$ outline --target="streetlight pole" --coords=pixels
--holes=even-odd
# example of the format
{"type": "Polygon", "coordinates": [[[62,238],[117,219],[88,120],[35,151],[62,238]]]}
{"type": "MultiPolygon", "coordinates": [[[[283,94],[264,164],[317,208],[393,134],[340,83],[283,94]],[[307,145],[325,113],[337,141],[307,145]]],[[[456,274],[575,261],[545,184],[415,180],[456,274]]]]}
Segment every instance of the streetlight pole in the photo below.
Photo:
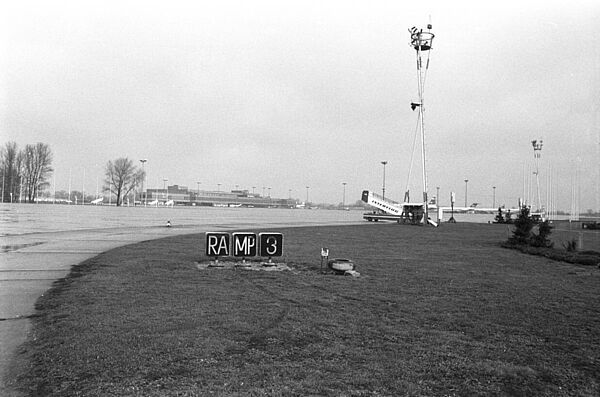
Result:
{"type": "Polygon", "coordinates": [[[468,201],[467,197],[468,189],[468,179],[466,179],[464,180],[465,184],[465,209],[468,205],[468,201]]]}
{"type": "Polygon", "coordinates": [[[381,163],[383,166],[383,179],[382,196],[385,201],[385,169],[388,162],[386,161],[381,161],[381,163]]]}
{"type": "Polygon", "coordinates": [[[534,151],[535,165],[536,169],[534,173],[536,177],[537,199],[537,210],[541,212],[541,199],[540,195],[539,174],[539,160],[541,156],[541,152],[543,144],[543,140],[533,140],[532,143],[534,151]]]}
{"type": "Polygon", "coordinates": [[[346,187],[347,183],[345,182],[342,183],[343,187],[343,199],[342,206],[344,209],[345,205],[345,199],[346,187]]]}
{"type": "Polygon", "coordinates": [[[306,186],[306,205],[308,205],[309,199],[309,186],[306,186]]]}
{"type": "Polygon", "coordinates": [[[439,209],[439,202],[440,198],[439,191],[440,193],[440,188],[438,185],[436,188],[436,205],[439,209]]]}
{"type": "Polygon", "coordinates": [[[166,183],[168,180],[167,178],[163,178],[163,190],[165,190],[166,197],[165,200],[166,202],[168,199],[168,192],[166,188],[166,183]]]}
{"type": "Polygon", "coordinates": [[[218,192],[220,192],[220,189],[221,183],[218,183],[218,192]]]}
{"type": "Polygon", "coordinates": [[[493,204],[492,208],[495,208],[495,196],[496,186],[493,186],[493,204]]]}
{"type": "Polygon", "coordinates": [[[146,178],[144,166],[147,161],[147,159],[140,159],[139,161],[141,162],[142,166],[143,175],[142,182],[142,193],[144,196],[144,206],[146,206],[147,202],[147,196],[148,195],[144,194],[144,179],[146,178]]]}

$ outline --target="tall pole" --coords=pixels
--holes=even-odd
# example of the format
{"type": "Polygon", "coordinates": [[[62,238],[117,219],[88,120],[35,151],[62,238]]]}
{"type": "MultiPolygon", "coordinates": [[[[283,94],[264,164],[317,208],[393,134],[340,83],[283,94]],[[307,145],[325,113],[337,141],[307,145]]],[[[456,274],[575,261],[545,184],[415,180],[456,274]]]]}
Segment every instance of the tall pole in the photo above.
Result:
{"type": "Polygon", "coordinates": [[[306,186],[306,205],[308,205],[309,199],[309,186],[306,186]]]}
{"type": "Polygon", "coordinates": [[[468,207],[468,179],[466,179],[464,180],[465,184],[465,208],[468,207]]]}
{"type": "Polygon", "coordinates": [[[539,160],[541,156],[541,152],[543,144],[542,140],[536,141],[538,140],[533,140],[532,143],[534,151],[535,164],[536,168],[534,173],[536,177],[537,202],[537,210],[541,212],[541,199],[540,195],[539,172],[539,160]]]}
{"type": "Polygon", "coordinates": [[[382,195],[382,196],[385,201],[385,170],[387,162],[388,161],[381,161],[381,163],[383,166],[383,178],[382,195]]]}
{"type": "Polygon", "coordinates": [[[346,188],[346,184],[348,183],[344,182],[342,183],[343,187],[343,196],[342,207],[345,207],[345,200],[346,188]]]}
{"type": "Polygon", "coordinates": [[[221,183],[218,183],[218,192],[220,192],[220,189],[221,183]]]}
{"type": "Polygon", "coordinates": [[[165,196],[165,201],[169,200],[168,199],[168,192],[166,188],[166,183],[168,180],[167,178],[163,178],[163,190],[165,190],[166,198],[165,196]]]}
{"type": "Polygon", "coordinates": [[[141,162],[142,166],[143,175],[142,182],[142,193],[144,196],[144,206],[146,206],[147,202],[147,194],[144,194],[144,179],[146,178],[145,169],[145,164],[147,161],[147,159],[140,159],[139,161],[141,162]]]}
{"type": "Polygon", "coordinates": [[[68,196],[69,204],[72,204],[70,203],[71,199],[71,178],[72,176],[71,169],[69,169],[69,178],[68,191],[69,189],[68,196]]]}
{"type": "Polygon", "coordinates": [[[421,139],[422,178],[423,190],[424,224],[428,224],[428,189],[426,169],[425,131],[424,126],[424,89],[429,63],[429,51],[432,47],[432,42],[435,35],[429,31],[433,27],[429,23],[427,26],[428,31],[419,30],[415,27],[409,29],[411,37],[411,45],[416,51],[419,103],[410,103],[413,110],[417,107],[419,108],[419,128],[421,139]],[[426,58],[424,63],[422,57],[426,58]]]}
{"type": "Polygon", "coordinates": [[[439,202],[440,198],[439,191],[440,193],[440,188],[438,185],[436,188],[436,206],[439,207],[439,202]]]}
{"type": "Polygon", "coordinates": [[[493,204],[492,208],[495,208],[495,196],[496,186],[493,186],[493,204]]]}
{"type": "Polygon", "coordinates": [[[82,205],[84,205],[85,201],[85,167],[83,170],[82,191],[82,205]]]}

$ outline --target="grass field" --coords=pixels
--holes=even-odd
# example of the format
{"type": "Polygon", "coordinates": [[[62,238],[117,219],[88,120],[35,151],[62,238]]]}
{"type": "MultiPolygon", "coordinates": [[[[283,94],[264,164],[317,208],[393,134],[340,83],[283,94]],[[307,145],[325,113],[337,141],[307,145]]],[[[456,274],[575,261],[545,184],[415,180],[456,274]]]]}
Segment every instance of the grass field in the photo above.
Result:
{"type": "Polygon", "coordinates": [[[82,263],[38,301],[39,316],[34,319],[34,334],[19,354],[25,363],[18,378],[20,387],[30,395],[141,396],[233,395],[428,396],[503,395],[600,396],[600,272],[597,267],[571,265],[502,248],[498,244],[507,238],[505,226],[463,223],[434,228],[379,224],[273,230],[285,233],[285,260],[293,271],[271,272],[211,268],[199,271],[196,261],[203,260],[203,234],[180,236],[118,248],[82,263]],[[331,256],[354,259],[361,278],[319,273],[320,249],[329,246],[331,256]]]}

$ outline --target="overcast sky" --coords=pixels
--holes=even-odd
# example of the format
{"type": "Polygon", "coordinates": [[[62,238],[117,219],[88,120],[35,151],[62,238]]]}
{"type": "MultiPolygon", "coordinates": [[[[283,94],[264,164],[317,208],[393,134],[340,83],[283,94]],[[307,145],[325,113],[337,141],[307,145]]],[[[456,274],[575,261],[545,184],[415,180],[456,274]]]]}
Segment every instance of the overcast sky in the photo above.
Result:
{"type": "Polygon", "coordinates": [[[429,194],[434,196],[439,185],[442,205],[448,203],[450,192],[456,190],[457,204],[464,205],[465,182],[468,178],[468,201],[491,207],[496,185],[496,203],[514,207],[532,183],[533,139],[544,139],[540,176],[543,203],[549,179],[557,196],[557,207],[570,210],[573,185],[580,186],[581,210],[600,208],[600,5],[597,1],[441,2],[368,1],[222,1],[200,2],[23,1],[3,2],[0,14],[0,136],[2,143],[14,140],[21,146],[39,141],[51,145],[57,189],[67,189],[70,172],[73,189],[95,192],[107,161],[115,158],[147,159],[148,186],[162,188],[164,182],[209,190],[223,189],[271,187],[271,196],[305,198],[308,185],[310,201],[340,203],[346,181],[346,202],[355,202],[364,188],[381,192],[384,160],[386,165],[386,196],[401,200],[407,185],[417,201],[421,197],[420,157],[415,157],[412,181],[407,181],[417,114],[409,105],[418,99],[414,48],[409,47],[409,27],[425,28],[430,19],[436,36],[426,84],[425,121],[429,194]]]}

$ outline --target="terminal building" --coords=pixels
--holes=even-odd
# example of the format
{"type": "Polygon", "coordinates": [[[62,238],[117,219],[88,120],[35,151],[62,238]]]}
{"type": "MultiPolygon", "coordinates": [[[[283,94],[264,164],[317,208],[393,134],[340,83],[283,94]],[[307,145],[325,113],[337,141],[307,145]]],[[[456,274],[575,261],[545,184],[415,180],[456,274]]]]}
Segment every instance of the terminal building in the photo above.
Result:
{"type": "Polygon", "coordinates": [[[168,204],[178,205],[199,206],[234,207],[251,207],[274,208],[295,208],[299,204],[298,200],[290,199],[273,198],[269,196],[263,196],[251,193],[247,190],[232,190],[231,192],[213,191],[205,191],[201,190],[197,191],[190,190],[185,186],[173,185],[163,189],[147,189],[144,195],[142,194],[141,204],[163,205],[168,204]]]}

